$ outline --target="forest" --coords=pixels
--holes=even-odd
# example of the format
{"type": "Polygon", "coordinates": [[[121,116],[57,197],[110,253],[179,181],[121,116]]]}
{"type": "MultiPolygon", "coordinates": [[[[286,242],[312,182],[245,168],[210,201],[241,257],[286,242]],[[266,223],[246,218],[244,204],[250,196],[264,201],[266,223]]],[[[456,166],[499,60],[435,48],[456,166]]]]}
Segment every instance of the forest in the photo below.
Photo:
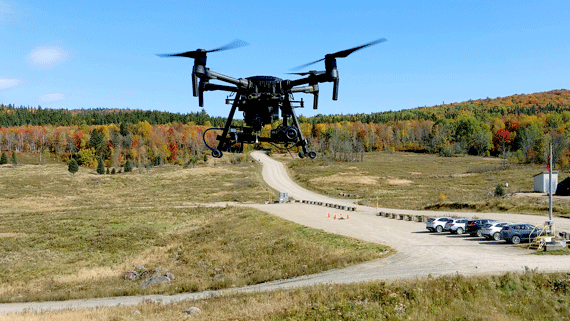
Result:
{"type": "MultiPolygon", "coordinates": [[[[499,157],[518,163],[545,163],[549,144],[553,145],[553,164],[560,169],[568,168],[570,161],[569,141],[570,119],[570,90],[561,89],[546,92],[473,100],[463,102],[404,110],[368,114],[300,116],[301,130],[321,156],[343,161],[360,161],[365,152],[386,150],[431,153],[446,157],[466,154],[499,157]]],[[[102,159],[106,167],[121,168],[128,159],[138,167],[168,163],[183,165],[192,165],[209,154],[201,136],[207,128],[224,126],[225,118],[211,117],[203,110],[197,113],[181,114],[155,111],[98,109],[90,110],[72,110],[23,107],[1,104],[0,109],[0,151],[7,152],[47,154],[54,155],[65,161],[74,159],[82,166],[93,167],[102,159]]],[[[206,137],[209,144],[214,145],[215,133],[211,130],[206,137]]],[[[277,122],[261,130],[266,136],[273,127],[279,126],[277,122]]],[[[245,146],[246,150],[260,147],[276,149],[272,146],[245,146]]]]}

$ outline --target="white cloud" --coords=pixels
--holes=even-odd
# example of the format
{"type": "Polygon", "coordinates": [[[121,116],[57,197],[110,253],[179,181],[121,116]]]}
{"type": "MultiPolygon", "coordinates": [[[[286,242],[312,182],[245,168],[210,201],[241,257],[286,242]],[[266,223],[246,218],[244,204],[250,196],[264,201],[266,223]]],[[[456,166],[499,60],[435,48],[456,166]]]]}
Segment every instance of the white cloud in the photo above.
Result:
{"type": "Polygon", "coordinates": [[[49,103],[61,101],[65,99],[65,95],[61,93],[53,93],[51,94],[45,94],[39,97],[38,100],[40,104],[49,104],[49,103]]]}
{"type": "Polygon", "coordinates": [[[20,79],[10,78],[0,78],[0,90],[2,90],[18,86],[22,82],[20,79]]]}
{"type": "Polygon", "coordinates": [[[52,47],[40,47],[33,49],[28,56],[28,60],[32,65],[43,68],[49,68],[63,61],[68,57],[68,53],[61,48],[56,46],[52,47]]]}
{"type": "Polygon", "coordinates": [[[21,15],[17,7],[17,4],[11,2],[5,1],[0,0],[0,23],[7,23],[17,21],[21,15]]]}

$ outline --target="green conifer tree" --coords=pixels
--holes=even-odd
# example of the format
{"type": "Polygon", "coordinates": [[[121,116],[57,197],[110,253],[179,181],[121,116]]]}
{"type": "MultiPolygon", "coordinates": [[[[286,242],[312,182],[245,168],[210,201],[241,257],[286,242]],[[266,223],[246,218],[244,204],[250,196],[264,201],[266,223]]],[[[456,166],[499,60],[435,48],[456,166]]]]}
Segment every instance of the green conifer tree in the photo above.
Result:
{"type": "Polygon", "coordinates": [[[3,151],[0,157],[0,165],[6,164],[8,163],[8,159],[6,153],[4,152],[3,151]]]}
{"type": "Polygon", "coordinates": [[[129,159],[128,158],[124,166],[124,172],[131,172],[132,170],[132,165],[129,159]]]}
{"type": "Polygon", "coordinates": [[[102,158],[100,158],[98,159],[97,172],[99,174],[105,174],[105,168],[102,158]]]}
{"type": "Polygon", "coordinates": [[[79,166],[76,160],[74,159],[73,159],[69,162],[68,167],[68,171],[73,174],[74,174],[79,170],[79,166]]]}
{"type": "Polygon", "coordinates": [[[16,166],[18,162],[17,162],[15,150],[13,153],[12,151],[11,162],[14,166],[16,166]]]}

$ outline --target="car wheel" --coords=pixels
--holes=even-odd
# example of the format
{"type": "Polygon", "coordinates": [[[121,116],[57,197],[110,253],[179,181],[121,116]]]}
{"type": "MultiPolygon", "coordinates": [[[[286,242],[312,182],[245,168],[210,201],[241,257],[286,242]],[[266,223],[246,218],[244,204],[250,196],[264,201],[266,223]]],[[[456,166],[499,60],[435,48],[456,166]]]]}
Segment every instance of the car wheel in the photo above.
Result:
{"type": "Polygon", "coordinates": [[[482,237],[482,232],[479,228],[476,232],[476,236],[478,237],[482,237]]]}
{"type": "Polygon", "coordinates": [[[515,244],[519,244],[521,240],[519,236],[516,235],[511,238],[511,243],[515,244]]]}
{"type": "Polygon", "coordinates": [[[493,234],[493,238],[495,241],[499,241],[501,239],[500,234],[501,233],[497,232],[493,234]]]}
{"type": "Polygon", "coordinates": [[[441,225],[437,225],[439,226],[436,226],[436,231],[437,233],[441,233],[443,231],[443,227],[441,225]]]}
{"type": "Polygon", "coordinates": [[[456,233],[456,234],[460,235],[463,234],[463,230],[461,227],[457,228],[456,233]]]}

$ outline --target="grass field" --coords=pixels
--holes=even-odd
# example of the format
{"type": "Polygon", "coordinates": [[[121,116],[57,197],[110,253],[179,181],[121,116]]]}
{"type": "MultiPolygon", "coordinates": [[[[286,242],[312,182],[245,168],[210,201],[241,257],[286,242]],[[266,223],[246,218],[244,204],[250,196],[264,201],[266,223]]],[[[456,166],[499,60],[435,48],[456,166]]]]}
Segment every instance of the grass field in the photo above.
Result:
{"type": "Polygon", "coordinates": [[[5,165],[0,167],[0,251],[0,302],[66,299],[156,293],[172,293],[227,288],[314,273],[384,256],[390,253],[389,248],[312,230],[249,208],[233,206],[202,206],[197,204],[227,201],[245,203],[266,201],[272,191],[261,182],[259,165],[250,161],[212,163],[189,169],[178,166],[164,166],[113,175],[96,175],[94,169],[81,168],[75,175],[68,173],[66,164],[27,165],[21,161],[19,166],[5,165]],[[149,275],[158,270],[174,274],[175,279],[168,283],[146,288],[141,287],[141,280],[124,280],[124,273],[145,266],[141,270],[149,275]]]}
{"type": "Polygon", "coordinates": [[[543,274],[530,270],[525,272],[512,273],[496,276],[478,276],[468,277],[460,275],[399,281],[390,283],[376,282],[342,285],[323,285],[262,293],[235,294],[204,300],[181,302],[171,304],[147,303],[138,306],[42,313],[28,313],[0,316],[0,320],[32,321],[41,320],[244,320],[423,320],[431,321],[448,320],[570,320],[570,274],[543,274]],[[191,307],[198,307],[202,312],[190,315],[182,312],[191,307]]]}
{"type": "MultiPolygon", "coordinates": [[[[545,170],[545,166],[509,164],[502,159],[470,156],[452,157],[441,157],[429,154],[381,152],[365,153],[363,162],[339,162],[324,158],[312,161],[302,160],[294,160],[286,156],[276,156],[280,159],[287,162],[290,173],[298,183],[308,188],[333,197],[357,198],[363,204],[391,208],[425,210],[457,210],[475,212],[506,212],[543,215],[548,212],[548,197],[530,197],[533,186],[533,175],[545,170]],[[495,197],[494,192],[497,185],[507,185],[505,197],[495,197]]],[[[555,215],[570,216],[570,198],[556,198],[553,206],[555,215]]],[[[559,172],[559,182],[568,177],[567,173],[559,172]]]]}

